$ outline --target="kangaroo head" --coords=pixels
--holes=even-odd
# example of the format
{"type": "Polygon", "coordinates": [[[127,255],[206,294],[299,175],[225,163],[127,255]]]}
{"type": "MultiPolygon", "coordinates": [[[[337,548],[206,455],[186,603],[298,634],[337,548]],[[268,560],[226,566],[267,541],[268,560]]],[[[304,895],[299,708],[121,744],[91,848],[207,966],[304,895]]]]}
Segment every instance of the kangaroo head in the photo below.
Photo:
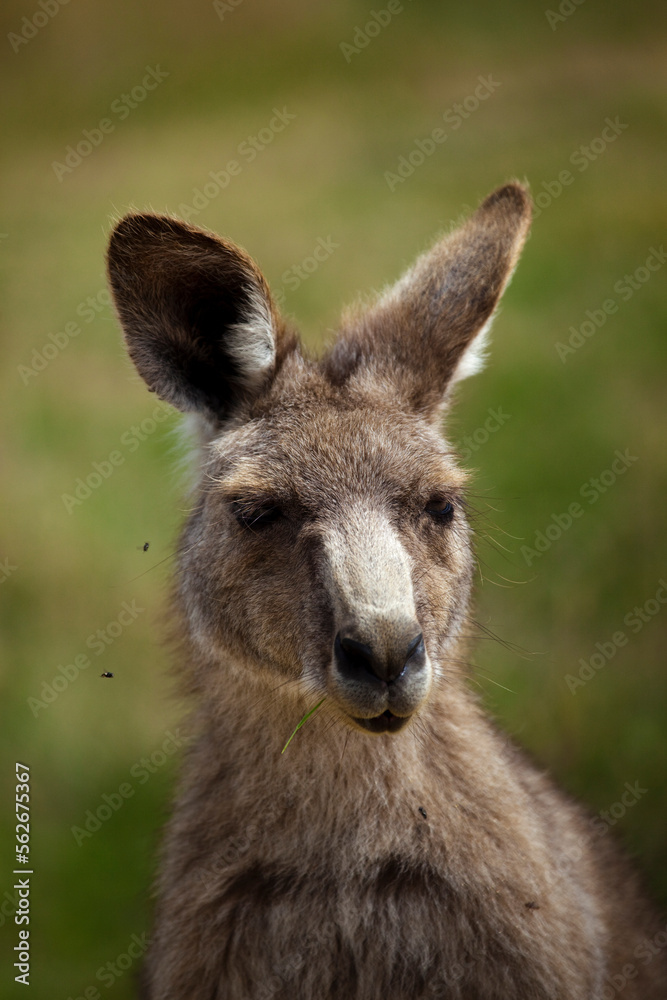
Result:
{"type": "Polygon", "coordinates": [[[265,280],[249,255],[229,241],[168,217],[130,214],[112,232],[108,258],[110,282],[131,358],[151,391],[181,410],[197,415],[202,443],[201,473],[181,542],[178,590],[189,639],[198,651],[193,668],[196,683],[211,699],[222,698],[229,682],[258,686],[272,702],[296,697],[307,706],[326,696],[331,710],[350,727],[370,733],[395,733],[411,719],[444,677],[464,620],[471,582],[472,560],[465,511],[465,478],[439,428],[452,385],[481,367],[483,342],[494,309],[515,266],[530,223],[530,201],[523,187],[512,183],[491,194],[463,226],[439,242],[372,306],[344,317],[336,344],[320,359],[309,359],[278,313],[265,280]]]}

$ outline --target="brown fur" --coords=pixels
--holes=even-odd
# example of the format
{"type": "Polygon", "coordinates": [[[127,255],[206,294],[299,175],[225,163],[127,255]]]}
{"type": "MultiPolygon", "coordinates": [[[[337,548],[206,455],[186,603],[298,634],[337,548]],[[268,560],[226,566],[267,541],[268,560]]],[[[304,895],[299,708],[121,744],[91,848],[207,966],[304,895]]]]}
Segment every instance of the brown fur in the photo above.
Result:
{"type": "Polygon", "coordinates": [[[180,544],[176,602],[187,690],[196,698],[193,745],[184,763],[175,811],[166,834],[154,931],[145,972],[146,996],[154,1000],[450,998],[454,1000],[589,1000],[614,996],[613,976],[626,976],[622,1000],[658,1000],[666,995],[663,956],[642,960],[641,942],[661,929],[625,861],[591,830],[590,821],[489,724],[471,694],[463,670],[473,560],[465,514],[465,477],[439,430],[440,414],[515,266],[530,223],[530,199],[518,183],[495,191],[463,227],[434,246],[376,306],[346,318],[335,346],[320,360],[306,359],[274,308],[264,279],[248,256],[234,245],[170,218],[130,215],[115,228],[109,248],[109,278],[132,359],[151,389],[200,420],[201,474],[180,544]],[[333,641],[350,636],[373,656],[373,670],[349,664],[333,641]],[[386,707],[401,731],[371,734],[363,727],[386,707]],[[324,696],[326,700],[280,755],[293,726],[324,696]],[[414,656],[407,647],[419,631],[425,646],[414,656]],[[398,662],[400,677],[382,673],[398,662]]]}

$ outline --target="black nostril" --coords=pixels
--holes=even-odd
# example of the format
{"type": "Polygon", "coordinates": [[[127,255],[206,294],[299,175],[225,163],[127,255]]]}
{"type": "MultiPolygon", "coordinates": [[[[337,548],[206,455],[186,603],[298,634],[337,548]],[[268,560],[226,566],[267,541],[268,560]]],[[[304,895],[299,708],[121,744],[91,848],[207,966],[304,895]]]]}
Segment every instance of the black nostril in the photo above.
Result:
{"type": "Polygon", "coordinates": [[[405,661],[406,666],[409,661],[414,658],[415,661],[425,659],[425,649],[422,632],[409,645],[405,661]]]}
{"type": "Polygon", "coordinates": [[[348,637],[343,637],[338,633],[335,640],[334,648],[337,661],[347,672],[357,674],[363,671],[377,677],[372,649],[367,645],[348,637]]]}

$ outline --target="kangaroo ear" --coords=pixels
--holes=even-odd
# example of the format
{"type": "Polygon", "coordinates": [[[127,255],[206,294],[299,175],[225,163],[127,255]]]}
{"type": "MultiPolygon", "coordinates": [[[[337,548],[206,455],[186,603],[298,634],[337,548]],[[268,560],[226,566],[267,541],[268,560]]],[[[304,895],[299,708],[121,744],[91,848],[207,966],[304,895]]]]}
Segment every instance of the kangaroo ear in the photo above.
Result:
{"type": "Polygon", "coordinates": [[[130,357],[151,391],[183,411],[195,411],[217,419],[225,418],[240,400],[257,392],[275,371],[277,337],[279,322],[266,282],[252,259],[241,248],[210,233],[168,217],[140,214],[126,216],[112,232],[108,252],[108,276],[130,357]]]}
{"type": "Polygon", "coordinates": [[[512,274],[528,232],[532,206],[526,189],[515,182],[493,192],[463,226],[435,244],[371,309],[348,321],[327,362],[331,378],[339,383],[364,369],[392,379],[407,404],[430,414],[439,409],[451,385],[482,368],[484,342],[494,310],[512,274]]]}

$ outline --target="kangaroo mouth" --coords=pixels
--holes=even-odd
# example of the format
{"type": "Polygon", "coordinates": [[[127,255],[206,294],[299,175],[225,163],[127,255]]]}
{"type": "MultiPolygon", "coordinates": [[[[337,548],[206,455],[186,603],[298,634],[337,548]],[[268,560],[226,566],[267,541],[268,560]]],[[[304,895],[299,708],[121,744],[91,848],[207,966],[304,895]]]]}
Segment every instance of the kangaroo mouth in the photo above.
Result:
{"type": "Polygon", "coordinates": [[[410,716],[397,716],[388,709],[380,715],[372,718],[354,718],[354,721],[363,728],[372,733],[394,733],[399,731],[409,720],[410,716]]]}

